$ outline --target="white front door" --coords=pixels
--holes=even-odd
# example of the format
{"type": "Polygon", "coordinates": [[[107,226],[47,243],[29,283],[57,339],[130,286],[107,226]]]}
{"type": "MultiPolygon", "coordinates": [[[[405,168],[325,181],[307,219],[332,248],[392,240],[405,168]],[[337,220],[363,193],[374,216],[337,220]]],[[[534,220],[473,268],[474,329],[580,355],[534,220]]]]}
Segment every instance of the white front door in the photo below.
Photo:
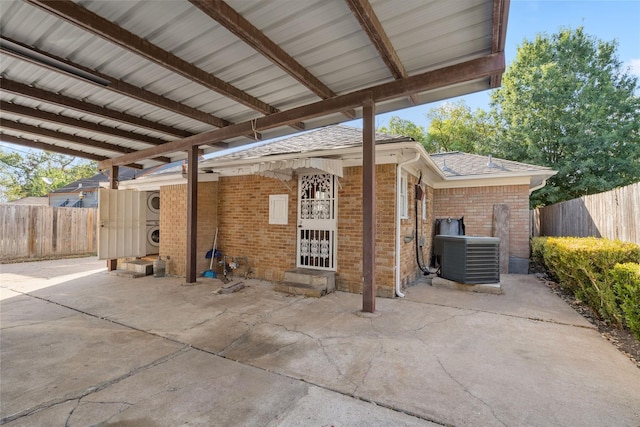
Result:
{"type": "Polygon", "coordinates": [[[335,176],[330,174],[320,174],[318,175],[299,175],[298,196],[298,218],[297,223],[298,227],[297,242],[297,267],[336,271],[337,196],[335,176]]]}

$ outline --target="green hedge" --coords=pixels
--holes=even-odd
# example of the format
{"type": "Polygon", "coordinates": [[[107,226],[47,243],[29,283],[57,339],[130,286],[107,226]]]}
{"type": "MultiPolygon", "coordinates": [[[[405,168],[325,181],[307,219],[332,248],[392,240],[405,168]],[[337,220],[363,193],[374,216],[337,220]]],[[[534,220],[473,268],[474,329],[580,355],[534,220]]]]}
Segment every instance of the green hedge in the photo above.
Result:
{"type": "Polygon", "coordinates": [[[616,264],[611,273],[611,279],[613,282],[616,295],[621,309],[624,315],[624,319],[626,324],[634,335],[640,340],[640,264],[632,263],[616,264]]]}
{"type": "Polygon", "coordinates": [[[634,295],[634,288],[633,282],[626,281],[630,286],[621,288],[617,285],[626,272],[613,272],[617,264],[635,263],[640,265],[640,246],[627,242],[597,238],[542,237],[532,239],[532,258],[534,262],[542,262],[552,275],[556,277],[561,285],[573,292],[576,297],[591,307],[602,318],[614,324],[621,325],[623,321],[630,322],[626,318],[628,310],[621,309],[623,300],[628,301],[627,305],[637,309],[638,301],[633,302],[633,297],[623,297],[617,294],[624,288],[625,295],[634,295]]]}

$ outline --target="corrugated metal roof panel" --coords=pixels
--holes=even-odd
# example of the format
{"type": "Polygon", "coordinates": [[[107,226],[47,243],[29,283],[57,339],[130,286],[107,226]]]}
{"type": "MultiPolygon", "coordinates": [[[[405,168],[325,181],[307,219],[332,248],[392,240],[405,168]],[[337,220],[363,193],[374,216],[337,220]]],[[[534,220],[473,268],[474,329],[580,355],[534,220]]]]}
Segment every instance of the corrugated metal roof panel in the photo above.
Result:
{"type": "MultiPolygon", "coordinates": [[[[318,101],[319,97],[298,81],[185,0],[115,2],[104,0],[73,0],[87,9],[275,107],[282,111],[318,101]]],[[[393,80],[390,72],[344,0],[272,0],[268,2],[253,0],[227,0],[228,4],[333,91],[342,94],[393,80]]],[[[136,54],[65,21],[32,5],[15,0],[6,0],[1,3],[0,30],[3,35],[91,68],[157,94],[235,123],[249,121],[263,114],[136,54]]],[[[450,0],[446,1],[402,0],[369,0],[408,73],[412,75],[487,54],[491,47],[493,1],[489,0],[450,0]]],[[[183,115],[113,92],[107,87],[100,87],[3,55],[0,70],[4,77],[193,133],[205,132],[215,127],[183,115]]],[[[51,112],[170,141],[176,138],[158,132],[2,92],[1,99],[51,112]]],[[[416,95],[421,103],[488,88],[489,79],[479,80],[416,95]]],[[[346,120],[343,114],[334,113],[304,121],[308,128],[346,120]]],[[[383,112],[410,106],[406,97],[380,102],[376,111],[383,112]]],[[[286,125],[261,132],[265,138],[292,133],[293,129],[286,125]]],[[[59,129],[102,141],[103,136],[61,126],[59,129]]],[[[113,142],[128,147],[149,146],[114,137],[113,142]]],[[[240,137],[229,140],[232,145],[248,143],[249,138],[240,137]]],[[[181,151],[173,157],[185,157],[181,151]]],[[[206,152],[218,149],[207,147],[206,152]]]]}

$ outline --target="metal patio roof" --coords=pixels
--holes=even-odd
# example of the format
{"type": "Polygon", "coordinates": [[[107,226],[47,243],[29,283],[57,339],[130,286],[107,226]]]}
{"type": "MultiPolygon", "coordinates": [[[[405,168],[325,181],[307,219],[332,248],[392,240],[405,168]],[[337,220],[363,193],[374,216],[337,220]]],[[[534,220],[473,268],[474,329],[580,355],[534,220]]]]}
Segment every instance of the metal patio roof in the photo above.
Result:
{"type": "Polygon", "coordinates": [[[97,160],[104,167],[120,164],[147,167],[184,158],[186,148],[197,145],[206,153],[361,117],[361,100],[368,95],[375,103],[378,114],[499,86],[504,66],[504,48],[509,0],[229,0],[105,1],[101,0],[57,1],[33,0],[4,0],[0,2],[0,125],[2,141],[97,160]]]}

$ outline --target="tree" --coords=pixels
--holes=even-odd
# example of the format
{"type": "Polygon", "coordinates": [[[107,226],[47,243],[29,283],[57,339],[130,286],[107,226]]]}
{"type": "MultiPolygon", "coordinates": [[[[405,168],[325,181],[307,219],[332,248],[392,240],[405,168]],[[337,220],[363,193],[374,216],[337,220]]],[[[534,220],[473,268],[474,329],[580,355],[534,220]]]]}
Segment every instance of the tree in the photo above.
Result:
{"type": "Polygon", "coordinates": [[[430,119],[430,126],[428,132],[428,142],[434,147],[434,151],[444,152],[457,151],[468,153],[484,153],[489,151],[489,141],[495,132],[495,122],[489,114],[481,109],[472,112],[463,99],[456,102],[447,102],[429,111],[426,116],[430,119]]]}
{"type": "Polygon", "coordinates": [[[492,110],[499,119],[500,131],[495,140],[496,154],[509,159],[551,167],[560,173],[549,179],[546,186],[532,195],[532,206],[544,205],[608,190],[640,180],[640,100],[636,94],[638,79],[623,70],[621,61],[616,56],[617,43],[598,40],[586,34],[581,26],[577,30],[563,29],[554,35],[539,34],[534,41],[524,40],[517,52],[517,57],[509,66],[502,79],[502,87],[492,93],[492,110]]]}
{"type": "Polygon", "coordinates": [[[97,167],[94,162],[80,161],[73,157],[42,151],[29,152],[24,156],[17,153],[8,153],[0,150],[0,199],[9,201],[31,196],[43,196],[55,189],[82,178],[90,177],[97,173],[97,167]]]}
{"type": "Polygon", "coordinates": [[[403,119],[397,116],[392,116],[389,122],[389,127],[380,127],[378,131],[395,135],[412,137],[416,141],[420,142],[429,150],[427,146],[427,135],[424,128],[415,124],[409,120],[403,119]]]}

